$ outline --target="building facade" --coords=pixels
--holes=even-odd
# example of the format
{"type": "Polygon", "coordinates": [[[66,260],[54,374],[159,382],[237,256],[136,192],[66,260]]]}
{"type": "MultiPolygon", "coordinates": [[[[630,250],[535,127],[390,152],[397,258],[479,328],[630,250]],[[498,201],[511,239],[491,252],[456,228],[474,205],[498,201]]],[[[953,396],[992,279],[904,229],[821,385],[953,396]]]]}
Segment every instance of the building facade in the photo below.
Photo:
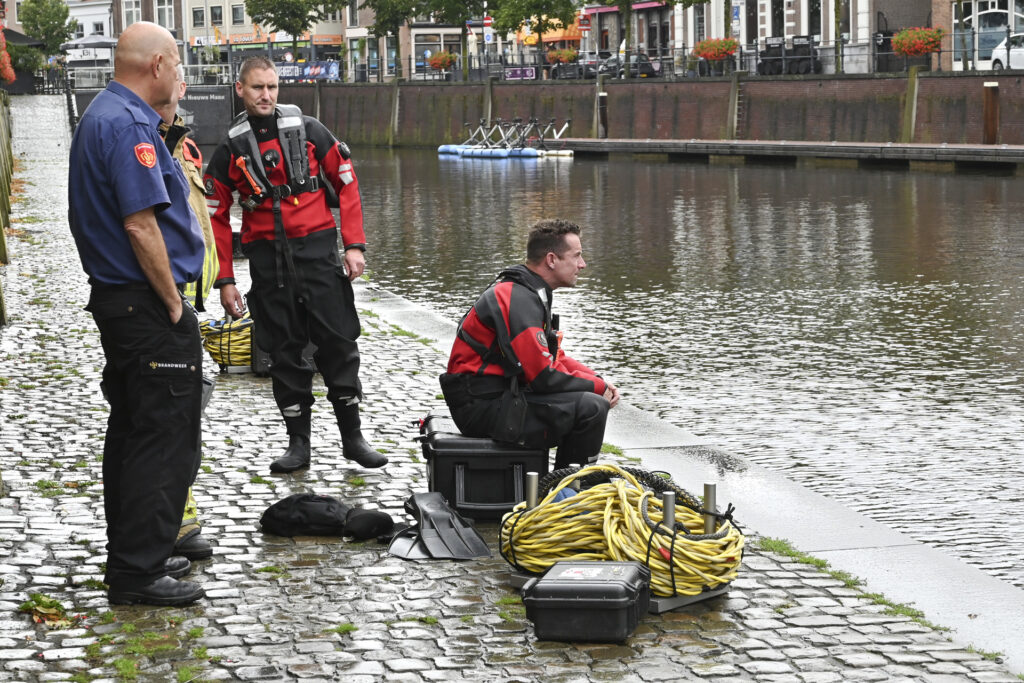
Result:
{"type": "Polygon", "coordinates": [[[942,69],[960,70],[972,66],[976,69],[987,69],[992,67],[993,50],[1008,34],[1024,32],[1024,0],[965,0],[960,4],[964,16],[958,17],[958,3],[954,0],[932,0],[932,26],[943,28],[950,37],[944,43],[941,58],[942,69]]]}

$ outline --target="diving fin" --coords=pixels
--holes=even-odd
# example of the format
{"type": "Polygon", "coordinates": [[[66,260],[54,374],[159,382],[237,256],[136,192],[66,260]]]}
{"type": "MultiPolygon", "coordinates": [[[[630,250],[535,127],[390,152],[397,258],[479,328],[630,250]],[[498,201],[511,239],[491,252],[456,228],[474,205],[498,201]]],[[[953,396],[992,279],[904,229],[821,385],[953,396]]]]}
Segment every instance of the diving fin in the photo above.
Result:
{"type": "Polygon", "coordinates": [[[437,491],[412,495],[405,503],[406,510],[417,518],[419,540],[431,557],[437,559],[468,559],[491,556],[491,550],[470,523],[449,506],[441,493],[437,491]]]}
{"type": "Polygon", "coordinates": [[[407,527],[395,535],[392,539],[388,548],[388,552],[392,555],[405,559],[417,560],[422,559],[432,559],[424,544],[420,542],[420,539],[417,527],[407,527]]]}

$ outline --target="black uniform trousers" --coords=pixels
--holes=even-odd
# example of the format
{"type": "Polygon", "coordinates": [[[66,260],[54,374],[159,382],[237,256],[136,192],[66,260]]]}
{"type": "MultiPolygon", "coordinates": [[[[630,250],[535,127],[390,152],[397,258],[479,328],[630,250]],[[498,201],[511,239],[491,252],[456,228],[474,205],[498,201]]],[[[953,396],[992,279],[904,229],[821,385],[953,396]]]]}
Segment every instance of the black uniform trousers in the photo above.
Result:
{"type": "MultiPolygon", "coordinates": [[[[559,469],[574,464],[582,466],[596,461],[602,447],[609,406],[609,402],[603,397],[591,392],[538,393],[524,390],[520,394],[527,402],[521,435],[514,443],[532,448],[546,448],[557,446],[555,468],[559,469]]],[[[505,421],[503,410],[508,407],[507,395],[495,392],[493,378],[480,378],[457,375],[444,375],[442,381],[445,398],[453,418],[460,431],[466,436],[496,439],[505,421]]]]}
{"type": "Polygon", "coordinates": [[[334,402],[341,398],[363,397],[358,375],[360,360],[357,339],[360,333],[360,323],[355,306],[353,288],[344,270],[339,253],[336,228],[288,240],[294,266],[294,278],[286,266],[278,261],[274,242],[266,240],[243,244],[243,252],[248,257],[252,286],[246,298],[255,326],[255,341],[271,358],[270,372],[275,400],[280,410],[298,404],[306,414],[314,401],[312,391],[313,369],[303,357],[303,350],[312,342],[316,347],[313,358],[328,390],[328,399],[334,402]],[[283,286],[279,287],[279,266],[285,271],[280,274],[283,286]]]}
{"type": "Polygon", "coordinates": [[[171,554],[177,536],[189,486],[199,468],[202,379],[202,349],[196,312],[187,304],[177,324],[171,324],[165,304],[147,284],[93,287],[88,307],[99,329],[105,359],[102,387],[110,407],[103,456],[104,503],[108,538],[105,583],[121,591],[140,588],[165,575],[164,563],[171,554]]]}

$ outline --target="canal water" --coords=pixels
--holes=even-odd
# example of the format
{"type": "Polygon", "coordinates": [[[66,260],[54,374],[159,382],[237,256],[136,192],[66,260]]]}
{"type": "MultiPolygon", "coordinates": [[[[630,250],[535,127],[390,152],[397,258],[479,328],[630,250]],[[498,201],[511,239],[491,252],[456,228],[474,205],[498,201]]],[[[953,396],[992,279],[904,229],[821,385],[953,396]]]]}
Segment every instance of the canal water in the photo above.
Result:
{"type": "Polygon", "coordinates": [[[456,321],[502,266],[522,261],[528,226],[542,217],[562,217],[581,223],[587,267],[574,290],[558,290],[555,300],[570,354],[594,366],[620,387],[624,400],[929,544],[935,545],[1013,584],[1024,586],[1024,476],[1021,457],[1024,300],[1024,196],[1020,180],[1009,177],[765,166],[730,167],[631,160],[461,160],[439,157],[431,150],[397,151],[358,149],[356,158],[366,216],[371,279],[456,321]]]}

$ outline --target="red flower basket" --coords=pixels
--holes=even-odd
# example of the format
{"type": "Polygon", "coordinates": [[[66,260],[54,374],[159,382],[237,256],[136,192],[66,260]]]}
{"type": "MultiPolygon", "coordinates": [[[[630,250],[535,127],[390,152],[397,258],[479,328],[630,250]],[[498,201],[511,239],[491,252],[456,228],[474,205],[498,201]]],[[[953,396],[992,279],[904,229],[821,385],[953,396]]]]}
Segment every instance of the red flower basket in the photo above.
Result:
{"type": "Polygon", "coordinates": [[[450,52],[445,51],[440,51],[430,56],[427,63],[435,70],[445,70],[454,65],[457,59],[456,55],[450,52]]]}
{"type": "Polygon", "coordinates": [[[892,46],[895,53],[907,57],[914,57],[926,55],[941,50],[941,40],[945,32],[942,28],[919,27],[901,29],[892,39],[892,46]]]}
{"type": "Polygon", "coordinates": [[[10,56],[6,48],[6,42],[3,35],[2,30],[5,26],[4,22],[0,20],[0,79],[10,84],[16,80],[16,75],[12,65],[10,56]]]}
{"type": "Polygon", "coordinates": [[[735,39],[729,38],[711,38],[700,41],[694,48],[693,53],[694,55],[709,61],[718,61],[726,59],[732,56],[738,48],[738,43],[735,39]]]}
{"type": "Polygon", "coordinates": [[[578,52],[574,49],[569,48],[565,49],[560,49],[552,50],[547,53],[547,60],[549,64],[564,63],[571,63],[576,61],[578,57],[578,52]]]}

